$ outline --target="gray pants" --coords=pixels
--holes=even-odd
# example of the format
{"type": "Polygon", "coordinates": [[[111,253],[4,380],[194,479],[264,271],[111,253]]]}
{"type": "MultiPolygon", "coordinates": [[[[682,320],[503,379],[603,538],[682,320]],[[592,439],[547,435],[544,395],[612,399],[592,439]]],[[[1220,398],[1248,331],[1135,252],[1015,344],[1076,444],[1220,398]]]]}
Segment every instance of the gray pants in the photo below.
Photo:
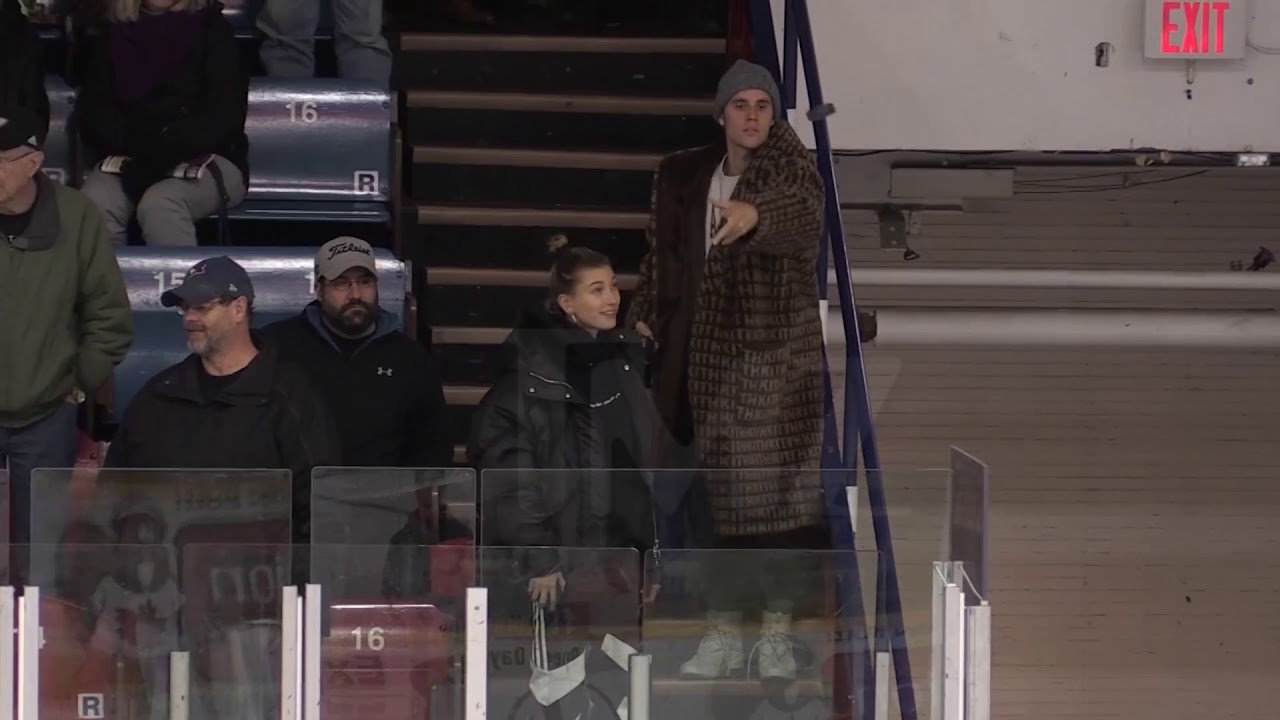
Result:
{"type": "MultiPolygon", "coordinates": [[[[123,189],[120,176],[94,169],[87,177],[81,189],[102,210],[108,231],[116,244],[124,244],[130,219],[135,212],[147,246],[197,246],[195,221],[210,216],[218,210],[220,200],[212,174],[207,171],[200,180],[166,179],[151,186],[144,194],[136,208],[123,189]]],[[[215,156],[214,161],[221,170],[232,207],[243,200],[246,190],[244,177],[237,167],[221,156],[215,156]]]]}
{"type": "Polygon", "coordinates": [[[335,46],[340,78],[372,82],[383,88],[389,87],[392,62],[387,42],[382,33],[382,0],[267,0],[257,18],[257,26],[266,36],[261,47],[260,55],[268,76],[279,78],[313,77],[314,73],[314,36],[319,19],[321,2],[332,2],[335,46]]]}
{"type": "Polygon", "coordinates": [[[30,543],[31,495],[31,472],[37,468],[71,468],[75,466],[77,445],[77,406],[68,402],[60,405],[53,413],[38,421],[22,428],[0,428],[0,469],[8,466],[10,487],[9,491],[11,526],[10,539],[13,544],[30,543]]]}

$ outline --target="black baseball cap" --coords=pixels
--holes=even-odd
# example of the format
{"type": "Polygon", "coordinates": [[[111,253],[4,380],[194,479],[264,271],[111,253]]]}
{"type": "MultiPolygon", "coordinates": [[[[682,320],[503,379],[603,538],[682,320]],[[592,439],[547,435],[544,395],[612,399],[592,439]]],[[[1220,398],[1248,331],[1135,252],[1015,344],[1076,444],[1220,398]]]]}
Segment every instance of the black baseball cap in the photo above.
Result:
{"type": "Polygon", "coordinates": [[[26,147],[36,150],[41,150],[44,132],[41,122],[36,114],[25,107],[14,105],[0,105],[0,152],[4,152],[21,147],[26,147]]]}
{"type": "Polygon", "coordinates": [[[165,292],[161,296],[161,302],[164,307],[202,305],[220,299],[233,299],[245,296],[251,303],[255,294],[248,274],[243,267],[227,256],[219,256],[197,262],[187,273],[181,285],[165,292]]]}

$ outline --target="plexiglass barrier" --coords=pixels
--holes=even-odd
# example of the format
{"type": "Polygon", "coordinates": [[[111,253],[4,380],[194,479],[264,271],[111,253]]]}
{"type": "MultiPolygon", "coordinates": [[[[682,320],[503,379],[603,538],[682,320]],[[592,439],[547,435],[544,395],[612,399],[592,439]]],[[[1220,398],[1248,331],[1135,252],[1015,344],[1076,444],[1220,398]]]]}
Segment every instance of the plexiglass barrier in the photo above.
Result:
{"type": "MultiPolygon", "coordinates": [[[[529,471],[486,472],[479,481],[467,470],[329,468],[316,471],[310,492],[311,545],[289,546],[295,494],[287,471],[38,471],[33,478],[33,526],[41,543],[16,549],[12,557],[31,558],[27,573],[6,573],[19,609],[26,585],[37,589],[35,612],[46,639],[35,655],[42,717],[168,718],[171,705],[181,705],[191,718],[466,718],[476,688],[489,717],[536,717],[628,717],[642,696],[645,717],[861,717],[865,708],[886,712],[891,705],[890,634],[875,623],[888,569],[877,551],[833,551],[830,526],[847,518],[845,472],[631,470],[615,472],[529,471]],[[468,644],[471,587],[484,590],[480,644],[468,644]]],[[[931,562],[948,554],[946,474],[942,472],[885,477],[895,524],[909,644],[932,649],[931,562]]],[[[933,656],[924,654],[912,669],[928,679],[933,656]]]]}
{"type": "Polygon", "coordinates": [[[474,471],[467,469],[397,468],[349,468],[323,467],[313,469],[311,491],[311,543],[317,545],[359,545],[389,543],[396,545],[470,544],[476,533],[476,477],[474,471]]]}
{"type": "MultiPolygon", "coordinates": [[[[32,505],[30,511],[33,551],[65,544],[163,544],[179,546],[196,543],[287,544],[292,541],[293,494],[290,473],[284,470],[188,470],[154,469],[136,470],[83,468],[71,470],[36,469],[32,475],[32,505]]],[[[40,568],[54,568],[52,558],[33,558],[29,584],[42,585],[52,578],[39,575],[40,568]]]]}
{"type": "MultiPolygon", "coordinates": [[[[263,720],[279,718],[285,597],[284,587],[291,549],[289,545],[231,545],[128,543],[63,544],[16,547],[32,558],[31,575],[49,580],[4,591],[18,594],[22,609],[11,619],[18,635],[11,661],[20,667],[14,707],[26,714],[4,712],[4,716],[32,720],[84,718],[167,719],[177,712],[192,720],[211,720],[229,717],[263,720]]],[[[4,595],[0,593],[0,616],[4,615],[4,595]]]]}
{"type": "Polygon", "coordinates": [[[307,600],[312,605],[311,591],[320,590],[315,613],[307,616],[307,623],[319,622],[319,629],[308,628],[308,635],[319,641],[318,686],[314,699],[326,720],[369,720],[373,718],[462,718],[462,619],[467,588],[475,584],[474,548],[461,545],[414,545],[384,541],[368,545],[312,545],[310,552],[312,573],[307,600]]]}
{"type": "MultiPolygon", "coordinates": [[[[900,605],[893,606],[887,593],[880,598],[885,601],[876,645],[879,652],[907,652],[910,662],[917,707],[930,708],[930,682],[936,646],[932,642],[933,619],[931,613],[933,591],[932,580],[934,562],[951,559],[950,530],[951,471],[947,469],[927,470],[891,470],[865,471],[869,475],[878,475],[886,496],[887,519],[892,531],[894,571],[897,577],[900,605]],[[891,632],[895,626],[902,628],[902,635],[891,632]]],[[[876,550],[869,499],[866,493],[859,493],[859,516],[856,548],[861,551],[876,550]]],[[[889,694],[889,717],[900,717],[897,692],[889,694]]],[[[875,608],[868,608],[868,616],[876,616],[875,608]]],[[[895,676],[894,685],[904,680],[895,676]]]]}
{"type": "Polygon", "coordinates": [[[488,644],[486,660],[488,671],[486,710],[488,717],[510,718],[577,717],[626,718],[630,691],[629,658],[641,648],[641,600],[647,588],[642,555],[634,549],[600,549],[556,547],[483,547],[477,555],[478,585],[487,589],[488,644]]]}
{"type": "Polygon", "coordinates": [[[654,717],[723,718],[806,718],[859,717],[857,710],[876,697],[875,667],[866,629],[842,611],[856,599],[842,596],[837,588],[858,586],[843,575],[860,570],[865,577],[860,605],[874,609],[881,570],[878,554],[760,548],[737,550],[676,550],[648,553],[649,584],[661,587],[643,619],[644,650],[653,656],[651,707],[654,717]]]}

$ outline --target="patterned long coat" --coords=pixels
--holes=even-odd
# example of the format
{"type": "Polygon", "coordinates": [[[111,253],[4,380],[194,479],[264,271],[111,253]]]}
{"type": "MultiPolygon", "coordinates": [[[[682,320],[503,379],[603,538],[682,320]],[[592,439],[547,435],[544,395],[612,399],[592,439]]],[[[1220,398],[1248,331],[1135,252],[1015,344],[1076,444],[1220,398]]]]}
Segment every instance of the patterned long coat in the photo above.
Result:
{"type": "Polygon", "coordinates": [[[822,437],[822,341],[815,271],[822,236],[824,191],[812,157],[786,122],[777,122],[739,180],[732,198],[752,204],[760,214],[757,228],[733,244],[705,249],[708,189],[716,167],[725,155],[724,143],[672,154],[663,160],[655,176],[648,236],[650,249],[642,265],[640,283],[628,316],[629,327],[644,321],[653,331],[659,348],[654,377],[655,398],[668,428],[679,437],[682,411],[690,417],[699,466],[708,472],[708,491],[716,532],[724,537],[785,532],[822,525],[824,509],[819,468],[822,437]],[[742,471],[772,469],[767,473],[742,471]]]}

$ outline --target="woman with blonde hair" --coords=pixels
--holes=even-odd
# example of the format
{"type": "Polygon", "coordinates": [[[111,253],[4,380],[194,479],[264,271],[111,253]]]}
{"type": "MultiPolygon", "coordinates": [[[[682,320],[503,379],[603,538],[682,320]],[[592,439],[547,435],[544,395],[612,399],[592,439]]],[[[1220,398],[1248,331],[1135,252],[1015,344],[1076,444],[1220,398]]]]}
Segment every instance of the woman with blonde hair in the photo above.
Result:
{"type": "Polygon", "coordinates": [[[196,246],[195,221],[242,201],[246,189],[248,144],[244,130],[249,79],[242,69],[233,29],[222,16],[222,4],[205,0],[107,0],[105,27],[92,39],[87,55],[85,85],[78,101],[78,128],[95,164],[82,189],[104,212],[109,232],[121,243],[134,213],[147,245],[196,246]]]}

